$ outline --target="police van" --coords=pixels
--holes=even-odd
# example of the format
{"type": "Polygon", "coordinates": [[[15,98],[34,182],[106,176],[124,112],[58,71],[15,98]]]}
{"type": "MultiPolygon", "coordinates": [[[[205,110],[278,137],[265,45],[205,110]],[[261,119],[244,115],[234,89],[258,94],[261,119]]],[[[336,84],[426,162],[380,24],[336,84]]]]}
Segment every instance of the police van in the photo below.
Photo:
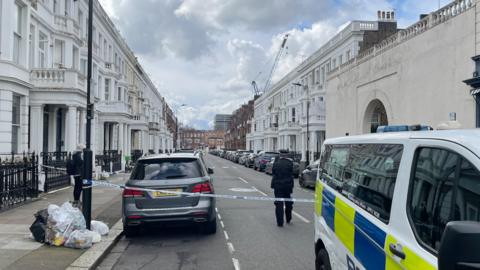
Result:
{"type": "Polygon", "coordinates": [[[375,134],[330,139],[325,141],[320,163],[315,195],[315,241],[316,269],[346,269],[350,270],[375,269],[415,269],[421,270],[442,269],[480,269],[480,130],[450,130],[446,131],[406,132],[375,134]]]}

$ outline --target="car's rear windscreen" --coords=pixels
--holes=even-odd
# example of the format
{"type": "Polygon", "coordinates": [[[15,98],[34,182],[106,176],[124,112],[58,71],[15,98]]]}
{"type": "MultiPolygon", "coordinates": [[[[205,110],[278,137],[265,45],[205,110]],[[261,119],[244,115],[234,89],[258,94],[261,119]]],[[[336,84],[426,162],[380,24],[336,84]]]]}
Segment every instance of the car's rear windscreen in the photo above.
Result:
{"type": "Polygon", "coordinates": [[[204,174],[198,159],[186,158],[173,158],[171,159],[155,159],[139,160],[132,173],[130,178],[133,180],[170,180],[203,177],[204,174]]]}

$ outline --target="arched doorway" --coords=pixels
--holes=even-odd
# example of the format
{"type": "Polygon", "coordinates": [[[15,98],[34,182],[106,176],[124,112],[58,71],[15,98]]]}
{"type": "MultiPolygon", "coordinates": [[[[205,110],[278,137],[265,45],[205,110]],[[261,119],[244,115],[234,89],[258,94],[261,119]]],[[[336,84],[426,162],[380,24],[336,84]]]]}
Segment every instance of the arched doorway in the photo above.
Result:
{"type": "Polygon", "coordinates": [[[379,126],[388,125],[388,118],[385,107],[381,101],[377,99],[375,99],[371,101],[367,107],[364,117],[364,133],[375,133],[378,127],[379,126]]]}

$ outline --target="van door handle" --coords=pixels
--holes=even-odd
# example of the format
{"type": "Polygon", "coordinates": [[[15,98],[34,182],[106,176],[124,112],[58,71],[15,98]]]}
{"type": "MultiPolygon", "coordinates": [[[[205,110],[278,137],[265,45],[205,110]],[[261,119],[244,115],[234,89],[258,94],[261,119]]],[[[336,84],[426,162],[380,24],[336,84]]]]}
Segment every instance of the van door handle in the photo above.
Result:
{"type": "Polygon", "coordinates": [[[405,252],[404,254],[402,247],[400,245],[396,245],[392,243],[390,243],[389,248],[392,253],[393,254],[403,260],[406,258],[405,252]]]}

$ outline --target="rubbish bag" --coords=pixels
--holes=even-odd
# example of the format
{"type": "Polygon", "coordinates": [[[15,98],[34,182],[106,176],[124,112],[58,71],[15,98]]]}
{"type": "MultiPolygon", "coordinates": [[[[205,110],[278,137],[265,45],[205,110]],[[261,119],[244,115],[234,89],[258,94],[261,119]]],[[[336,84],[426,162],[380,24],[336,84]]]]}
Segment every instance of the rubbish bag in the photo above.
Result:
{"type": "Polygon", "coordinates": [[[92,242],[93,244],[98,243],[101,241],[101,235],[97,232],[93,231],[89,231],[92,237],[92,242]]]}
{"type": "Polygon", "coordinates": [[[34,214],[35,218],[35,220],[31,226],[30,225],[30,230],[34,239],[38,242],[43,243],[45,242],[45,236],[47,225],[48,216],[48,212],[47,209],[43,209],[34,214]]]}
{"type": "Polygon", "coordinates": [[[85,229],[81,230],[76,230],[71,233],[66,241],[64,245],[67,247],[73,248],[80,249],[90,248],[92,245],[93,235],[92,237],[92,232],[85,229]]]}
{"type": "Polygon", "coordinates": [[[73,231],[78,230],[82,230],[86,229],[86,223],[82,213],[78,208],[74,208],[69,202],[65,202],[61,207],[54,205],[49,205],[48,210],[48,216],[46,234],[45,236],[46,242],[52,245],[59,246],[63,245],[73,231]]]}
{"type": "Polygon", "coordinates": [[[91,230],[97,232],[101,235],[103,236],[108,234],[109,233],[109,229],[108,226],[104,223],[100,221],[92,220],[91,223],[91,230]]]}

